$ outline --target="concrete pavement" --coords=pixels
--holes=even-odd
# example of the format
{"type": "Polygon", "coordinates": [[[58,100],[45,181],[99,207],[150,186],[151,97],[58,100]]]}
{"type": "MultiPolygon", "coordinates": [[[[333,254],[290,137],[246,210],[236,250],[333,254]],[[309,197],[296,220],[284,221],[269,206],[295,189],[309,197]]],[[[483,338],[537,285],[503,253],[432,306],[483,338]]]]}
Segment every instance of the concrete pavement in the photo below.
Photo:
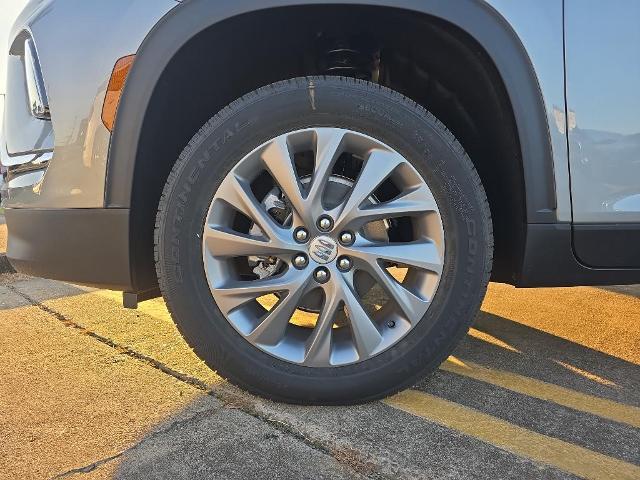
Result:
{"type": "Polygon", "coordinates": [[[299,407],[277,404],[253,397],[226,384],[191,352],[178,334],[161,299],[143,302],[137,311],[121,309],[119,294],[14,275],[3,275],[0,280],[0,472],[8,478],[90,477],[104,478],[640,478],[640,287],[606,290],[590,288],[521,290],[493,283],[474,328],[437,374],[394,398],[357,407],[299,407]]]}
{"type": "Polygon", "coordinates": [[[4,217],[0,212],[0,253],[4,252],[6,251],[7,241],[7,231],[6,222],[4,217]]]}
{"type": "Polygon", "coordinates": [[[7,259],[5,255],[6,250],[7,246],[7,226],[3,215],[2,214],[2,209],[0,209],[0,273],[13,273],[16,271],[14,269],[7,259]]]}

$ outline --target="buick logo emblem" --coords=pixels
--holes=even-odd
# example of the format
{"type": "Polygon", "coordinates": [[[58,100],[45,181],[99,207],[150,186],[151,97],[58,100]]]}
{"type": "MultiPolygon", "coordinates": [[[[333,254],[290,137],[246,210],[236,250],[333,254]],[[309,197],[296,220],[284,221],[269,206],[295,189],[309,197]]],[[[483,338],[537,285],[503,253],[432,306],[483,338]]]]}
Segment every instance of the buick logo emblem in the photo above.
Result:
{"type": "Polygon", "coordinates": [[[329,237],[325,236],[315,238],[310,244],[309,249],[309,254],[312,259],[318,263],[323,264],[328,263],[336,259],[338,247],[336,242],[329,237]]]}

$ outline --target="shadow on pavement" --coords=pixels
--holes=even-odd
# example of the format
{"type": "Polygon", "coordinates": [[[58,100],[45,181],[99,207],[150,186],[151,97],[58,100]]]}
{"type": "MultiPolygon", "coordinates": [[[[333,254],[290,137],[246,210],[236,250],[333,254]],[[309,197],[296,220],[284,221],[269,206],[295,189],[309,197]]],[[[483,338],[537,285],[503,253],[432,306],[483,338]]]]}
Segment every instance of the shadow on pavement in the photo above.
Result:
{"type": "MultiPolygon", "coordinates": [[[[41,309],[43,320],[30,320],[39,328],[51,322],[78,323],[105,338],[100,347],[115,358],[107,363],[94,363],[99,381],[112,369],[114,389],[135,392],[131,397],[121,396],[117,409],[123,412],[122,419],[110,415],[99,424],[112,424],[129,432],[125,412],[134,410],[141,397],[150,399],[152,408],[162,410],[144,389],[149,389],[152,375],[162,384],[185,390],[188,399],[167,412],[166,421],[144,421],[123,453],[96,429],[87,430],[106,456],[71,473],[92,473],[101,478],[396,478],[574,478],[566,467],[584,456],[592,466],[603,460],[623,469],[611,478],[622,478],[640,463],[640,418],[610,415],[592,404],[606,398],[616,410],[634,414],[633,406],[640,406],[640,368],[633,346],[640,335],[640,324],[634,323],[638,300],[633,296],[616,295],[595,289],[562,290],[552,296],[548,290],[522,291],[494,285],[472,329],[439,371],[410,389],[428,405],[420,416],[382,402],[350,407],[307,407],[276,404],[235,391],[237,401],[227,396],[230,386],[214,385],[214,395],[204,394],[214,373],[200,364],[176,331],[161,299],[143,303],[138,311],[122,310],[118,293],[91,291],[61,283],[31,279],[6,285],[14,295],[41,309]],[[500,425],[519,436],[527,451],[545,452],[558,450],[559,463],[541,461],[513,448],[500,437],[500,425]],[[113,366],[132,356],[131,367],[141,371],[135,380],[117,377],[113,366]],[[573,404],[545,394],[544,386],[575,394],[573,404]],[[469,365],[480,377],[450,367],[457,362],[469,365]],[[185,381],[180,372],[198,380],[198,386],[185,381]],[[518,390],[509,375],[525,387],[518,390]],[[463,426],[446,424],[452,417],[463,426]],[[626,335],[625,342],[615,343],[619,336],[626,335]],[[558,441],[574,450],[558,448],[558,441]],[[127,354],[128,348],[145,356],[127,354]]],[[[38,371],[48,363],[59,360],[64,367],[73,366],[94,350],[82,328],[59,332],[70,344],[62,351],[48,352],[36,347],[35,353],[49,355],[45,360],[35,356],[27,366],[38,371]],[[78,350],[76,335],[80,331],[89,351],[78,350]]],[[[59,409],[68,410],[67,388],[59,388],[59,409]]],[[[89,412],[100,414],[102,406],[82,405],[89,412]]],[[[16,314],[14,324],[18,336],[22,319],[16,314]]],[[[32,356],[30,344],[25,346],[26,358],[32,356]]],[[[101,398],[108,388],[93,392],[101,398]]],[[[79,438],[79,433],[69,432],[70,439],[79,438]]],[[[32,451],[33,447],[25,441],[24,448],[32,451]]],[[[76,403],[88,400],[75,396],[76,403]]],[[[41,386],[30,386],[37,393],[41,386]]]]}
{"type": "Polygon", "coordinates": [[[598,287],[600,289],[615,293],[626,295],[637,298],[640,298],[640,285],[617,285],[613,286],[598,287]]]}
{"type": "MultiPolygon", "coordinates": [[[[169,471],[177,478],[204,476],[232,478],[304,478],[306,473],[314,473],[308,478],[355,478],[359,475],[401,478],[437,478],[445,475],[454,478],[574,478],[558,465],[545,465],[511,453],[501,445],[479,440],[442,426],[436,416],[425,420],[388,407],[380,402],[351,407],[305,407],[274,404],[247,395],[248,402],[259,406],[272,423],[261,421],[251,414],[220,409],[210,415],[199,416],[174,431],[146,437],[136,447],[121,458],[113,473],[116,478],[157,476],[169,471]],[[352,450],[350,457],[341,454],[345,444],[352,450]],[[308,461],[312,469],[300,469],[308,461]],[[238,451],[248,452],[244,458],[238,451]]],[[[490,313],[480,312],[474,329],[494,339],[493,344],[472,333],[465,338],[454,354],[458,359],[475,363],[492,370],[506,371],[626,405],[640,405],[640,366],[568,340],[490,313]]],[[[476,412],[484,413],[543,438],[559,439],[584,450],[590,456],[604,455],[631,468],[640,463],[640,430],[629,425],[514,392],[494,385],[440,370],[417,385],[416,389],[470,409],[468,423],[477,422],[476,412]]]]}
{"type": "Polygon", "coordinates": [[[463,360],[470,360],[489,368],[496,368],[509,371],[586,393],[640,406],[640,365],[633,363],[525,325],[485,312],[480,312],[475,324],[474,328],[503,342],[518,351],[504,348],[468,335],[457,348],[454,355],[463,360]]]}
{"type": "Polygon", "coordinates": [[[36,305],[40,303],[59,298],[67,298],[85,294],[93,289],[71,285],[66,283],[30,277],[19,274],[6,274],[0,276],[0,311],[10,309],[31,305],[36,305]]]}

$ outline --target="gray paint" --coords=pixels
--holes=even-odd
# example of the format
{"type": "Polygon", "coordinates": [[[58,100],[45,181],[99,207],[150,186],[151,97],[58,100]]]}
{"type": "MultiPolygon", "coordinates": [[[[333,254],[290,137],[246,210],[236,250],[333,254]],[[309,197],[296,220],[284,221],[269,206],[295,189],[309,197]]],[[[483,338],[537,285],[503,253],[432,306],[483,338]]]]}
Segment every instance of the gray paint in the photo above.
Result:
{"type": "MultiPolygon", "coordinates": [[[[8,205],[14,207],[87,208],[103,206],[105,173],[110,136],[101,119],[102,106],[110,74],[117,59],[135,52],[148,32],[161,16],[177,4],[174,0],[112,0],[98,3],[81,0],[42,0],[29,3],[14,24],[10,39],[20,41],[20,31],[29,30],[35,41],[49,99],[53,129],[55,133],[54,154],[44,176],[37,185],[29,185],[13,190],[8,205]]],[[[9,85],[6,113],[6,131],[12,135],[14,149],[35,149],[51,147],[50,143],[40,143],[41,131],[35,131],[40,120],[32,120],[34,133],[19,128],[25,123],[21,116],[28,106],[14,91],[21,91],[9,85]],[[13,100],[22,105],[11,106],[13,100]]],[[[22,62],[18,56],[10,56],[10,63],[22,62]]],[[[24,81],[18,77],[15,82],[24,81]]]]}
{"type": "Polygon", "coordinates": [[[569,187],[569,171],[564,119],[565,115],[563,40],[562,0],[533,0],[515,2],[511,0],[487,0],[509,24],[521,41],[533,65],[540,86],[545,108],[552,147],[556,197],[557,201],[556,217],[559,222],[571,222],[571,201],[569,187]]]}
{"type": "Polygon", "coordinates": [[[635,0],[619,0],[612,2],[593,0],[566,0],[566,31],[567,101],[569,109],[569,139],[574,221],[578,223],[601,222],[640,222],[640,28],[637,23],[640,18],[640,3],[635,0]]]}
{"type": "Polygon", "coordinates": [[[51,127],[51,122],[39,119],[33,116],[28,106],[27,89],[24,87],[26,83],[24,59],[14,55],[8,57],[7,68],[7,87],[11,94],[6,97],[6,112],[11,114],[4,122],[6,145],[6,152],[11,155],[18,155],[25,152],[53,149],[53,131],[51,127]]]}
{"type": "MultiPolygon", "coordinates": [[[[640,6],[633,0],[614,2],[571,0],[566,1],[568,105],[576,117],[576,127],[572,126],[573,114],[569,116],[569,137],[572,191],[569,186],[569,161],[566,142],[562,26],[562,0],[532,0],[517,2],[506,0],[488,0],[497,18],[516,34],[534,68],[544,103],[546,124],[552,147],[555,212],[539,212],[548,221],[571,221],[571,194],[574,202],[574,220],[579,222],[640,220],[640,141],[638,116],[640,97],[633,86],[640,84],[640,70],[636,61],[640,35],[635,22],[640,13],[640,6]]],[[[15,39],[23,29],[31,31],[35,39],[50,101],[55,140],[43,121],[25,117],[23,106],[8,106],[25,103],[18,93],[7,99],[6,133],[10,140],[4,155],[54,149],[54,153],[39,188],[21,188],[12,192],[11,206],[86,208],[104,206],[106,170],[110,136],[100,119],[107,79],[116,60],[137,50],[157,22],[177,3],[173,0],[113,0],[99,4],[78,0],[37,0],[29,3],[16,22],[10,38],[15,39]],[[53,24],[61,24],[65,28],[49,28],[53,24]]],[[[219,20],[255,8],[304,2],[281,0],[207,2],[211,18],[219,20]]],[[[442,2],[420,1],[386,2],[382,0],[355,0],[351,3],[386,4],[435,13],[445,8],[442,2]]],[[[20,83],[20,57],[10,58],[9,82],[20,83]]],[[[503,72],[507,84],[511,79],[509,70],[503,72]]],[[[527,132],[521,132],[525,144],[527,132]]],[[[191,0],[184,6],[200,2],[191,0]]]]}
{"type": "MultiPolygon", "coordinates": [[[[506,85],[518,126],[523,158],[527,200],[527,222],[554,222],[558,220],[556,213],[557,200],[554,185],[561,184],[555,177],[549,134],[549,118],[546,113],[537,79],[526,50],[508,22],[483,0],[459,0],[454,3],[448,2],[408,0],[399,1],[379,0],[355,0],[349,3],[389,6],[425,13],[451,22],[473,37],[483,46],[495,63],[506,85]]],[[[233,2],[210,2],[206,0],[190,0],[165,16],[146,38],[130,74],[123,95],[118,115],[118,127],[112,139],[107,183],[106,206],[125,208],[130,206],[135,156],[146,109],[152,94],[148,86],[156,83],[170,59],[189,38],[201,31],[228,18],[258,9],[304,4],[337,3],[318,0],[248,0],[233,2]]],[[[525,7],[519,18],[523,26],[528,20],[525,7]]],[[[546,43],[539,48],[540,53],[551,45],[546,43]]],[[[560,0],[550,0],[550,4],[561,5],[560,0]]],[[[557,9],[556,14],[561,20],[561,10],[557,9]]],[[[563,72],[561,60],[558,71],[563,72]]],[[[544,9],[537,9],[541,16],[544,9]]],[[[561,37],[555,39],[561,43],[561,37]]]]}

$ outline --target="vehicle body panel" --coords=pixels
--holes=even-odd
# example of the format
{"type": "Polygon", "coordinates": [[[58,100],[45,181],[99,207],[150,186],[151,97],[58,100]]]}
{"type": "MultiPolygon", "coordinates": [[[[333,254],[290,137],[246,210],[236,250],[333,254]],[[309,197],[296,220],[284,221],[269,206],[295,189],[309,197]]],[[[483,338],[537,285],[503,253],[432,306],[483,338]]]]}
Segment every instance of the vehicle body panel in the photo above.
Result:
{"type": "Polygon", "coordinates": [[[527,2],[515,2],[508,0],[487,0],[509,24],[521,41],[533,65],[541,91],[546,112],[552,150],[556,200],[556,219],[560,222],[571,222],[571,201],[569,185],[568,153],[566,144],[563,39],[563,5],[561,0],[543,0],[527,2]]]}
{"type": "Polygon", "coordinates": [[[25,117],[28,112],[27,104],[19,94],[25,90],[10,83],[25,81],[19,76],[22,69],[21,56],[10,55],[5,131],[11,138],[5,151],[9,156],[29,152],[49,151],[53,146],[53,156],[35,184],[25,177],[21,187],[11,188],[7,205],[12,207],[83,208],[100,208],[104,206],[104,188],[110,133],[102,123],[101,113],[108,80],[116,59],[135,52],[148,32],[161,16],[178,4],[173,0],[114,0],[98,4],[79,0],[44,0],[30,2],[14,24],[11,38],[18,51],[22,32],[27,31],[34,38],[49,100],[54,138],[47,126],[49,122],[25,117]]]}
{"type": "Polygon", "coordinates": [[[7,73],[7,89],[12,93],[6,97],[6,111],[11,113],[11,117],[5,123],[6,152],[11,155],[18,155],[22,153],[40,151],[52,151],[54,144],[53,129],[50,121],[36,118],[31,113],[28,107],[27,91],[23,86],[25,82],[24,73],[24,61],[22,57],[12,55],[8,58],[7,73]]]}
{"type": "MultiPolygon", "coordinates": [[[[136,236],[132,196],[140,133],[154,88],[174,54],[195,35],[239,15],[258,10],[293,6],[344,2],[321,0],[247,0],[225,1],[197,0],[115,0],[97,3],[80,0],[32,0],[19,17],[12,33],[11,85],[7,103],[5,133],[12,135],[8,145],[0,145],[3,165],[24,164],[34,168],[10,181],[9,198],[5,199],[10,227],[9,256],[22,270],[29,273],[134,292],[157,288],[155,270],[148,265],[141,269],[136,263],[149,246],[136,236]],[[34,38],[50,104],[51,124],[24,115],[28,108],[23,94],[10,94],[24,85],[19,45],[26,32],[34,38]],[[109,77],[118,58],[137,53],[123,92],[113,135],[102,124],[101,112],[109,77]],[[67,244],[65,236],[74,236],[73,248],[59,249],[55,261],[49,258],[50,243],[67,244]],[[91,267],[74,271],[65,265],[76,263],[91,267]],[[94,233],[101,228],[110,230],[103,236],[94,233]],[[145,280],[136,280],[139,270],[144,271],[145,280]],[[105,274],[92,276],[97,269],[105,274]],[[64,220],[65,228],[55,227],[64,220]],[[47,235],[37,234],[46,227],[47,235]]],[[[620,67],[620,61],[598,72],[599,83],[621,87],[616,102],[603,105],[596,94],[574,89],[575,84],[588,77],[594,57],[604,63],[607,51],[596,49],[599,36],[590,31],[600,19],[594,15],[587,26],[581,17],[593,14],[577,0],[556,0],[459,0],[450,3],[437,0],[349,0],[349,4],[392,7],[430,15],[452,23],[475,39],[491,58],[501,76],[514,111],[521,146],[526,199],[525,237],[520,265],[514,267],[513,284],[527,286],[611,283],[628,283],[640,280],[640,271],[631,269],[592,269],[575,258],[572,218],[579,222],[640,222],[640,186],[633,134],[638,131],[633,120],[621,130],[598,121],[598,109],[603,108],[610,119],[618,112],[637,121],[638,95],[627,85],[611,79],[611,72],[620,67]],[[577,113],[581,128],[612,133],[592,139],[577,127],[565,107],[565,53],[568,58],[569,109],[577,113]],[[584,172],[584,156],[576,145],[589,145],[589,160],[597,169],[584,172]],[[604,170],[607,183],[595,185],[604,170]],[[569,32],[564,38],[565,13],[569,32]]],[[[640,7],[627,0],[627,17],[605,2],[593,2],[609,21],[604,41],[611,48],[620,48],[618,35],[635,40],[620,47],[626,58],[637,58],[638,30],[629,36],[640,7]],[[614,32],[614,19],[622,25],[624,32],[614,32]]],[[[588,230],[585,251],[600,255],[588,230]]],[[[635,62],[630,76],[637,85],[640,75],[635,62]]],[[[625,256],[617,258],[609,266],[624,266],[625,256]]],[[[626,239],[624,231],[615,234],[626,239]]]]}
{"type": "MultiPolygon", "coordinates": [[[[55,148],[44,178],[37,188],[13,189],[8,204],[13,207],[89,208],[111,207],[126,208],[128,203],[112,199],[108,190],[105,195],[104,175],[109,149],[110,133],[101,122],[100,114],[109,75],[116,60],[137,50],[159,19],[178,3],[173,0],[118,0],[101,4],[99,11],[93,4],[76,0],[46,0],[30,3],[16,23],[12,39],[25,29],[32,32],[38,52],[50,102],[53,129],[55,133],[55,148]],[[68,28],[45,28],[51,24],[66,24],[68,28]],[[67,22],[67,18],[79,18],[83,21],[67,22]]],[[[517,33],[509,41],[524,44],[524,61],[531,61],[536,69],[533,84],[540,83],[545,108],[546,140],[535,139],[526,132],[521,132],[521,142],[526,148],[537,149],[551,137],[553,149],[539,150],[536,156],[553,156],[553,172],[546,175],[533,190],[544,200],[530,207],[539,222],[570,221],[570,213],[566,150],[556,117],[564,113],[557,109],[563,106],[562,31],[562,0],[519,2],[517,8],[505,0],[490,0],[490,8],[478,0],[471,0],[452,7],[436,2],[409,0],[394,3],[387,0],[358,0],[351,2],[409,9],[446,18],[452,15],[469,24],[461,27],[487,37],[479,41],[491,40],[492,34],[484,24],[475,31],[473,16],[481,12],[484,17],[495,17],[493,27],[506,32],[493,32],[496,37],[503,35],[506,39],[512,29],[517,33]],[[535,35],[532,24],[544,28],[544,34],[535,35]]],[[[209,24],[253,10],[279,6],[332,2],[284,0],[217,2],[190,0],[177,9],[187,7],[195,11],[198,6],[205,6],[209,24]]],[[[489,54],[507,66],[511,51],[492,48],[489,54]]],[[[517,105],[528,95],[541,96],[537,84],[533,93],[524,91],[512,95],[512,102],[517,105]]],[[[50,149],[51,139],[49,135],[49,144],[39,145],[32,139],[34,150],[42,148],[50,149]]],[[[513,72],[504,82],[516,79],[513,72]]],[[[527,163],[544,160],[525,158],[527,163]]],[[[511,47],[522,50],[522,44],[511,47]]],[[[521,111],[531,108],[521,105],[521,111]]],[[[19,153],[10,149],[9,154],[19,153]]]]}
{"type": "Polygon", "coordinates": [[[640,3],[635,0],[619,0],[615,2],[592,0],[566,0],[566,42],[567,100],[569,111],[569,140],[571,175],[571,190],[573,198],[573,218],[575,223],[617,223],[640,222],[640,29],[637,24],[640,17],[640,3]]]}
{"type": "MultiPolygon", "coordinates": [[[[554,178],[553,155],[549,138],[549,117],[546,113],[537,78],[530,59],[513,29],[500,13],[483,0],[460,0],[454,3],[450,2],[407,0],[398,1],[382,0],[356,0],[348,3],[401,8],[430,15],[454,24],[474,38],[487,52],[501,74],[511,101],[518,126],[520,143],[522,148],[527,201],[527,221],[537,223],[558,222],[556,188],[562,188],[560,181],[554,178]]],[[[309,5],[341,2],[282,0],[249,0],[230,2],[210,2],[206,0],[189,0],[165,16],[147,37],[131,70],[124,90],[116,128],[112,139],[106,196],[107,207],[126,208],[130,205],[134,172],[132,160],[135,156],[146,109],[152,94],[147,85],[157,81],[170,60],[189,39],[203,30],[238,15],[257,10],[298,5],[309,5]]],[[[545,3],[561,5],[561,0],[547,0],[540,8],[537,2],[520,2],[524,13],[530,8],[543,16],[545,3]]],[[[557,170],[566,170],[566,144],[564,144],[564,165],[557,170]]],[[[561,9],[557,9],[557,25],[561,26],[561,9]]],[[[524,23],[528,17],[522,14],[520,22],[524,23]]],[[[549,78],[563,78],[553,73],[549,78]]],[[[565,174],[565,188],[569,189],[565,174]]],[[[286,7],[281,13],[286,16],[286,7]]],[[[569,198],[566,192],[562,199],[569,198]]],[[[537,47],[541,53],[544,47],[537,47]]]]}

